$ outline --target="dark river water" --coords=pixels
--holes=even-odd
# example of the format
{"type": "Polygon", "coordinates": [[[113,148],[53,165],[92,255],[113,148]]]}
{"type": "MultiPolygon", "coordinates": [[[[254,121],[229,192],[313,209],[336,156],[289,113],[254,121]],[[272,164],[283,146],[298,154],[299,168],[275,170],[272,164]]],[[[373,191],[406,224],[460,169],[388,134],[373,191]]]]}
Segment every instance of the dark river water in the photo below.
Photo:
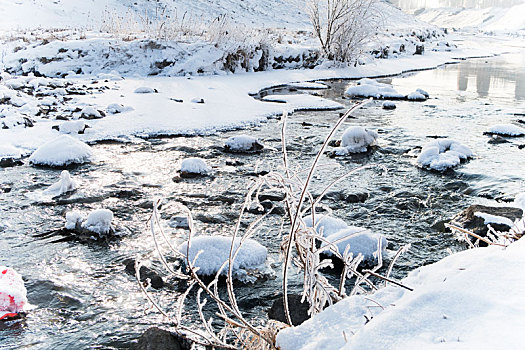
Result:
{"type": "MultiPolygon", "coordinates": [[[[276,148],[257,155],[235,155],[222,153],[221,147],[226,139],[240,131],[225,132],[210,136],[149,139],[137,144],[101,143],[93,146],[97,159],[94,163],[70,169],[72,176],[80,181],[80,189],[73,195],[56,200],[42,200],[37,193],[56,181],[61,171],[24,166],[0,169],[0,187],[12,189],[6,193],[0,192],[0,264],[15,268],[24,278],[32,307],[24,319],[0,324],[0,349],[30,348],[35,349],[127,348],[147,327],[165,322],[150,306],[132,277],[124,272],[124,260],[138,256],[164,275],[147,225],[153,198],[163,197],[162,220],[168,234],[177,244],[185,239],[185,232],[168,226],[178,214],[174,204],[183,203],[192,210],[199,232],[209,234],[229,234],[248,186],[259,170],[280,169],[280,123],[273,119],[259,126],[242,132],[258,137],[267,145],[276,148]],[[63,227],[66,212],[74,209],[86,211],[97,208],[109,208],[115,213],[115,221],[127,234],[119,240],[105,244],[61,240],[62,236],[41,235],[63,227]],[[173,181],[181,159],[189,156],[205,157],[214,170],[213,177],[173,181]]],[[[433,228],[434,224],[450,218],[470,204],[509,200],[525,189],[523,159],[525,150],[518,148],[525,140],[518,137],[505,144],[489,144],[483,133],[491,124],[518,122],[525,112],[525,51],[487,59],[474,59],[432,70],[408,74],[387,79],[398,91],[407,93],[421,87],[432,95],[426,102],[396,102],[398,108],[392,111],[381,110],[381,101],[373,102],[358,112],[344,126],[361,125],[377,130],[380,135],[379,148],[370,154],[335,158],[323,157],[322,165],[313,183],[314,194],[335,176],[361,165],[376,164],[383,166],[362,171],[340,183],[323,202],[339,217],[354,225],[366,227],[388,237],[390,253],[411,242],[411,249],[398,263],[394,276],[400,278],[416,267],[437,261],[452,252],[465,248],[450,235],[433,228]],[[415,165],[416,148],[432,140],[434,135],[451,137],[469,146],[476,154],[476,158],[445,174],[422,170],[415,165]],[[349,203],[344,198],[353,193],[367,199],[360,203],[349,203]]],[[[289,117],[288,138],[289,157],[295,170],[309,165],[330,127],[338,119],[339,111],[296,112],[289,117]]],[[[279,278],[270,279],[251,285],[239,286],[237,292],[240,306],[250,318],[261,321],[272,302],[280,292],[279,278]]],[[[255,238],[268,247],[275,272],[279,277],[279,216],[273,214],[255,238]]],[[[167,278],[168,286],[150,293],[170,311],[178,294],[177,281],[167,278]]],[[[354,101],[342,98],[344,89],[353,81],[329,81],[330,89],[318,93],[350,106],[354,101]]],[[[292,290],[298,290],[298,280],[292,279],[292,290]]],[[[194,306],[190,301],[188,308],[190,320],[194,306]]],[[[247,218],[258,218],[254,213],[247,218]]]]}

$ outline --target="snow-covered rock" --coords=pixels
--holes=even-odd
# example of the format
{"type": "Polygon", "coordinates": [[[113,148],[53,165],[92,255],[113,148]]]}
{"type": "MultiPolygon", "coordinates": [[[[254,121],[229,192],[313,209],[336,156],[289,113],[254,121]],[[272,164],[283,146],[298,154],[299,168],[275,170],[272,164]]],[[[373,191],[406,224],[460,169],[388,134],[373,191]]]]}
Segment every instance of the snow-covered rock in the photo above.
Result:
{"type": "Polygon", "coordinates": [[[427,97],[421,93],[416,91],[411,93],[406,96],[406,99],[410,101],[426,101],[427,99],[427,97]]]}
{"type": "Polygon", "coordinates": [[[382,104],[382,108],[388,110],[392,110],[397,108],[396,104],[394,102],[390,101],[384,101],[382,104]]]}
{"type": "Polygon", "coordinates": [[[211,173],[211,169],[206,163],[204,159],[200,158],[195,158],[187,158],[182,161],[180,171],[182,177],[188,177],[202,175],[208,175],[211,173]]]}
{"type": "Polygon", "coordinates": [[[95,234],[99,237],[104,237],[115,231],[112,225],[113,213],[110,209],[98,209],[90,212],[87,216],[83,213],[78,211],[73,211],[66,213],[66,218],[65,229],[82,234],[88,233],[95,234]]]}
{"type": "MultiPolygon", "coordinates": [[[[195,261],[194,266],[199,268],[197,274],[207,276],[215,275],[224,263],[228,260],[233,237],[215,236],[198,236],[191,239],[189,250],[189,259],[193,262],[197,254],[201,252],[195,261]]],[[[253,282],[256,278],[250,275],[250,270],[262,271],[266,269],[265,263],[267,256],[267,249],[255,240],[251,239],[246,239],[243,243],[233,264],[233,274],[235,278],[245,282],[253,282]]],[[[187,252],[187,240],[178,247],[179,252],[186,256],[187,252]]],[[[238,248],[241,240],[238,236],[234,241],[234,250],[238,248]]],[[[228,269],[227,263],[221,273],[226,276],[228,269]]]]}
{"type": "Polygon", "coordinates": [[[525,213],[525,192],[521,193],[519,193],[515,198],[513,202],[513,205],[518,208],[521,208],[525,213]]]}
{"type": "MultiPolygon", "coordinates": [[[[339,254],[343,255],[348,245],[348,251],[355,257],[359,254],[363,255],[363,262],[373,264],[377,262],[378,256],[386,251],[387,241],[384,235],[376,234],[367,229],[354,226],[349,226],[345,229],[341,230],[326,237],[326,240],[331,243],[336,242],[335,245],[339,254]]],[[[332,251],[333,247],[324,242],[321,245],[321,247],[326,247],[325,254],[329,255],[333,255],[332,251]]]]}
{"type": "Polygon", "coordinates": [[[509,136],[513,136],[515,137],[520,136],[524,136],[525,134],[525,128],[512,124],[497,124],[488,128],[486,134],[496,135],[509,136]]]}
{"type": "Polygon", "coordinates": [[[80,134],[84,133],[86,126],[85,122],[81,120],[75,120],[73,121],[68,121],[60,124],[58,127],[59,132],[67,134],[80,134]]]}
{"type": "Polygon", "coordinates": [[[81,164],[91,161],[93,154],[91,148],[86,144],[68,135],[64,134],[46,143],[37,149],[29,158],[29,162],[34,165],[51,166],[65,166],[73,164],[81,164]]]}
{"type": "Polygon", "coordinates": [[[350,86],[344,93],[352,97],[361,97],[365,98],[372,97],[378,99],[402,99],[406,97],[402,94],[398,93],[391,85],[378,82],[376,80],[365,78],[358,81],[356,86],[350,86]]]}
{"type": "Polygon", "coordinates": [[[353,126],[346,129],[342,136],[341,141],[341,146],[335,149],[335,155],[345,155],[349,153],[357,153],[366,152],[369,146],[375,145],[377,140],[378,136],[377,132],[365,128],[361,126],[353,126]]]}
{"type": "Polygon", "coordinates": [[[256,152],[261,150],[265,147],[259,140],[254,137],[247,135],[243,134],[228,138],[225,143],[225,150],[231,152],[256,152]]]}
{"type": "Polygon", "coordinates": [[[443,139],[441,140],[431,141],[423,147],[420,154],[417,159],[417,164],[421,167],[436,170],[441,172],[458,165],[463,161],[473,157],[474,153],[466,146],[458,142],[451,139],[443,139]]]}
{"type": "Polygon", "coordinates": [[[158,91],[150,87],[145,87],[145,86],[143,87],[135,88],[134,93],[141,94],[155,93],[158,91]]]}
{"type": "Polygon", "coordinates": [[[71,178],[70,174],[67,170],[63,170],[60,175],[60,180],[52,185],[43,192],[53,196],[58,196],[65,193],[73,191],[78,187],[76,181],[71,178]]]}
{"type": "Polygon", "coordinates": [[[120,104],[115,103],[107,106],[106,111],[107,113],[112,114],[122,113],[124,112],[133,110],[133,108],[129,106],[124,106],[120,104]]]}
{"type": "Polygon", "coordinates": [[[85,106],[81,111],[81,117],[85,119],[98,119],[102,118],[102,117],[101,113],[92,106],[85,106]]]}
{"type": "Polygon", "coordinates": [[[16,165],[17,163],[21,164],[20,159],[22,157],[22,153],[19,149],[8,144],[0,144],[0,167],[16,165]]]}
{"type": "Polygon", "coordinates": [[[10,317],[14,317],[19,313],[23,311],[25,304],[27,304],[27,292],[22,278],[14,269],[0,265],[0,320],[10,317]]]}
{"type": "Polygon", "coordinates": [[[347,229],[348,227],[347,223],[341,219],[329,215],[319,214],[314,214],[315,221],[315,225],[312,225],[312,216],[310,215],[303,218],[303,220],[307,227],[314,227],[317,233],[318,233],[324,237],[331,235],[341,230],[347,229]]]}
{"type": "Polygon", "coordinates": [[[424,96],[424,97],[428,99],[430,96],[428,92],[420,88],[419,88],[414,92],[416,92],[424,96]]]}

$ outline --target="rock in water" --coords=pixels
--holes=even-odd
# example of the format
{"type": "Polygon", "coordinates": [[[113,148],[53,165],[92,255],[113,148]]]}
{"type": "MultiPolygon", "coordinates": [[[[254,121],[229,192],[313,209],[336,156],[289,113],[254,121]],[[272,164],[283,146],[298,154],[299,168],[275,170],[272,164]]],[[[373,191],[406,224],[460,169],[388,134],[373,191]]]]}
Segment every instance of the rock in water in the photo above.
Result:
{"type": "Polygon", "coordinates": [[[44,166],[57,167],[66,166],[74,164],[82,164],[90,161],[92,157],[92,151],[90,146],[66,134],[64,134],[46,143],[40,147],[29,157],[29,161],[31,164],[44,166]]]}
{"type": "Polygon", "coordinates": [[[145,331],[141,336],[136,344],[131,347],[134,350],[182,350],[189,349],[189,346],[183,346],[180,341],[178,336],[171,332],[156,327],[152,327],[145,331]]]}
{"type": "Polygon", "coordinates": [[[228,152],[238,152],[242,153],[243,152],[247,153],[260,151],[264,149],[264,145],[258,140],[254,137],[246,135],[239,135],[228,138],[225,144],[225,150],[228,152]]]}
{"type": "MultiPolygon", "coordinates": [[[[294,294],[288,294],[288,298],[289,310],[291,319],[293,326],[297,326],[301,324],[305,321],[309,319],[308,311],[309,305],[306,301],[301,303],[302,296],[294,294]]],[[[275,300],[271,307],[268,311],[268,318],[279,321],[284,323],[288,323],[287,322],[284,310],[284,299],[282,296],[275,300]]]]}

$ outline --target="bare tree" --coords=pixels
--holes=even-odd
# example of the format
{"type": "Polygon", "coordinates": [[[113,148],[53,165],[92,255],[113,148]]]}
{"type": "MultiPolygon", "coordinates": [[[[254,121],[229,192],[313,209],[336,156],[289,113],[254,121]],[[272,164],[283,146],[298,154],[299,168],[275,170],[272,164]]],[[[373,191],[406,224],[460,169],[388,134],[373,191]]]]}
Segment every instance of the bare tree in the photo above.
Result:
{"type": "Polygon", "coordinates": [[[362,48],[374,36],[377,29],[381,22],[381,16],[378,6],[379,0],[310,0],[308,8],[310,19],[314,29],[315,34],[320,42],[323,55],[329,59],[341,62],[349,62],[356,59],[361,52],[362,48]]]}

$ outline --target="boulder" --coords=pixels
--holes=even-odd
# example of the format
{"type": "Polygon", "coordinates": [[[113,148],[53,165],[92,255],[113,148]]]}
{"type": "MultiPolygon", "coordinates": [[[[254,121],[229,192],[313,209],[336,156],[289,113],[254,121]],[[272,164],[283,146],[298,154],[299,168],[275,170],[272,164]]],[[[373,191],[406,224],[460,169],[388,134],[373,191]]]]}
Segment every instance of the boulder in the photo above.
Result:
{"type": "MultiPolygon", "coordinates": [[[[289,310],[291,319],[294,326],[298,326],[310,318],[308,311],[309,305],[306,301],[302,303],[301,300],[302,296],[295,294],[289,294],[288,296],[289,310]]],[[[268,318],[279,321],[285,323],[287,323],[284,311],[284,305],[283,298],[282,296],[275,300],[268,312],[268,318]]]]}
{"type": "Polygon", "coordinates": [[[131,350],[183,350],[190,349],[191,345],[189,341],[174,333],[161,329],[157,327],[151,327],[144,332],[138,340],[138,342],[132,345],[131,350]]]}
{"type": "MultiPolygon", "coordinates": [[[[155,271],[145,266],[140,266],[140,277],[141,281],[146,281],[144,280],[149,279],[152,287],[156,289],[160,289],[164,286],[164,282],[161,276],[155,271]]],[[[135,276],[136,272],[135,267],[135,259],[127,259],[123,262],[125,265],[125,269],[128,274],[135,276]]]]}
{"type": "MultiPolygon", "coordinates": [[[[508,232],[512,227],[502,221],[509,221],[513,222],[517,219],[523,218],[523,210],[515,207],[492,207],[480,205],[472,205],[454,217],[449,223],[456,225],[472,232],[482,237],[486,237],[488,232],[488,228],[484,218],[477,213],[487,214],[491,216],[495,216],[501,218],[497,223],[490,223],[490,225],[495,231],[508,232]]],[[[480,241],[480,246],[486,246],[486,244],[480,241]]],[[[472,241],[476,240],[473,236],[472,241]]]]}

